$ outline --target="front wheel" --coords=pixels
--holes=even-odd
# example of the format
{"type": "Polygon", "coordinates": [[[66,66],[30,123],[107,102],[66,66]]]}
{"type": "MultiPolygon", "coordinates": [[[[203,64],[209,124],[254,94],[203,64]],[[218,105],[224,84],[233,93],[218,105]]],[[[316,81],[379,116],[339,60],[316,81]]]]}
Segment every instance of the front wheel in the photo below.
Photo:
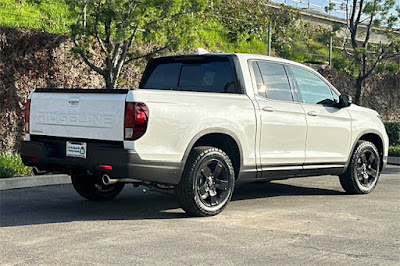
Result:
{"type": "Polygon", "coordinates": [[[378,181],[380,174],[380,158],[379,153],[375,145],[368,141],[359,141],[351,158],[350,163],[345,173],[339,176],[339,179],[342,187],[347,193],[352,194],[365,194],[369,193],[373,191],[378,181]]]}
{"type": "Polygon", "coordinates": [[[93,201],[105,201],[114,199],[122,190],[124,186],[124,183],[119,183],[111,185],[104,185],[100,180],[96,180],[92,177],[81,174],[74,174],[70,176],[74,188],[78,194],[87,199],[93,201]]]}
{"type": "Polygon", "coordinates": [[[235,175],[233,166],[231,160],[225,152],[215,147],[201,146],[193,149],[190,154],[182,177],[180,182],[176,188],[176,194],[181,207],[188,213],[195,216],[212,216],[221,212],[228,204],[232,196],[235,184],[235,175]]]}

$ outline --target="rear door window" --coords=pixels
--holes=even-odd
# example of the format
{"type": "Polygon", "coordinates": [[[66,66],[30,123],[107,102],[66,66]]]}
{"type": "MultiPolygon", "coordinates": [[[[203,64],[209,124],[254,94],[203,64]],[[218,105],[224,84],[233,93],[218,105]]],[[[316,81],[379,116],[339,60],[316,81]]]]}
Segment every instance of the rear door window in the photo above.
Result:
{"type": "Polygon", "coordinates": [[[141,85],[142,90],[143,89],[176,90],[187,91],[210,92],[221,93],[237,93],[236,79],[231,61],[227,58],[219,57],[214,58],[210,57],[208,58],[196,58],[192,60],[183,58],[179,59],[175,58],[155,60],[149,65],[142,80],[141,85]]]}
{"type": "Polygon", "coordinates": [[[282,64],[258,61],[252,63],[253,69],[255,75],[257,86],[258,94],[269,99],[284,101],[293,101],[291,90],[286,72],[282,64]]]}

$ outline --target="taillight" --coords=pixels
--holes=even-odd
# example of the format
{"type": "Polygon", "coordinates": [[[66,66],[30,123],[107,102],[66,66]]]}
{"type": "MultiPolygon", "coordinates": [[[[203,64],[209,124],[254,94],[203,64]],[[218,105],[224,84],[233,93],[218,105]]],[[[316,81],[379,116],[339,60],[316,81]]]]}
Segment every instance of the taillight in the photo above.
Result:
{"type": "Polygon", "coordinates": [[[143,103],[130,102],[126,102],[125,109],[124,132],[124,140],[136,140],[143,136],[147,129],[149,113],[148,107],[143,103]]]}
{"type": "Polygon", "coordinates": [[[25,106],[25,133],[29,134],[29,127],[30,113],[30,109],[31,101],[32,100],[28,99],[25,106]]]}

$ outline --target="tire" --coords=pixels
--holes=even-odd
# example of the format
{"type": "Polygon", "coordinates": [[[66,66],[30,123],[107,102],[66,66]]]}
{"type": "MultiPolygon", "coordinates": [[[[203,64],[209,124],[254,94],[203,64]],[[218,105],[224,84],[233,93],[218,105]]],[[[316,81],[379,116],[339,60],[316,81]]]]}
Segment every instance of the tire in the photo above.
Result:
{"type": "Polygon", "coordinates": [[[231,160],[225,152],[218,148],[206,146],[201,146],[193,149],[190,154],[183,173],[180,183],[176,186],[175,190],[177,198],[181,206],[189,215],[205,217],[208,216],[213,216],[221,212],[227,205],[231,199],[234,190],[235,182],[235,172],[231,160]]]}
{"type": "Polygon", "coordinates": [[[380,158],[379,153],[375,145],[368,141],[359,141],[356,146],[351,158],[349,165],[345,173],[339,176],[339,178],[342,188],[349,194],[366,194],[371,193],[374,189],[378,181],[380,174],[380,158]]]}
{"type": "Polygon", "coordinates": [[[72,183],[74,188],[78,194],[87,199],[93,201],[106,201],[114,199],[122,190],[124,186],[124,183],[119,183],[111,185],[107,185],[102,184],[101,180],[97,180],[93,179],[93,177],[85,175],[79,175],[75,174],[71,176],[72,183]]]}

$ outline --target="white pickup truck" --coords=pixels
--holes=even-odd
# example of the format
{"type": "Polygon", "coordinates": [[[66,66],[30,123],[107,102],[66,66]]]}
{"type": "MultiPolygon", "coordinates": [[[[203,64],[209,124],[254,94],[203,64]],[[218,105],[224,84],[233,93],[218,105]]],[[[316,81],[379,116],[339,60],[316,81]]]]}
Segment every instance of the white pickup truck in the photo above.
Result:
{"type": "Polygon", "coordinates": [[[230,200],[237,180],[267,180],[316,175],[338,175],[343,188],[347,193],[364,194],[372,191],[387,160],[388,148],[388,136],[377,112],[351,103],[351,98],[338,92],[330,83],[314,70],[294,62],[266,56],[246,54],[198,54],[155,58],[147,65],[138,90],[37,89],[30,94],[26,109],[25,138],[21,152],[24,163],[38,170],[63,172],[71,175],[73,186],[80,195],[90,200],[110,200],[120,193],[125,183],[142,184],[159,188],[173,188],[182,208],[191,215],[202,216],[214,215],[222,211],[230,200]]]}

